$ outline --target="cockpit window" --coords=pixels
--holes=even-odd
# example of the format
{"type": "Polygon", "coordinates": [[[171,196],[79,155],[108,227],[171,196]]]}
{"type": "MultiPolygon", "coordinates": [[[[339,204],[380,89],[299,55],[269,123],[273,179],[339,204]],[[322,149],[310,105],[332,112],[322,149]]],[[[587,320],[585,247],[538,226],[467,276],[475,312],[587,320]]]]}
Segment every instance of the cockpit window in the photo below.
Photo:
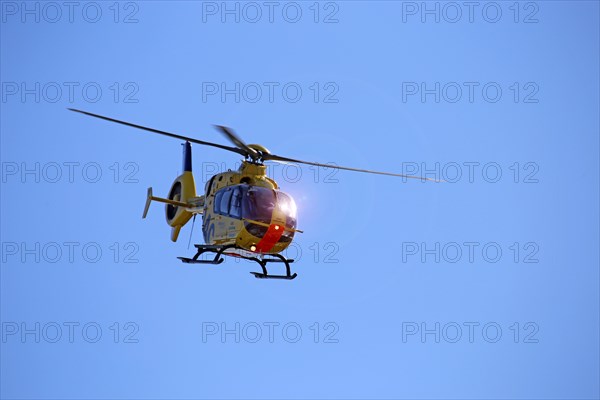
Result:
{"type": "Polygon", "coordinates": [[[270,224],[272,215],[276,200],[275,197],[275,192],[271,189],[261,187],[244,185],[245,187],[242,203],[242,214],[243,218],[270,224]]]}
{"type": "Polygon", "coordinates": [[[241,218],[270,224],[272,219],[273,212],[276,207],[280,211],[286,215],[286,226],[294,229],[296,226],[296,216],[297,212],[296,205],[292,197],[282,192],[276,191],[272,189],[244,184],[223,188],[215,194],[214,203],[214,212],[223,215],[227,215],[233,218],[241,218]]]}
{"type": "Polygon", "coordinates": [[[227,215],[228,214],[229,206],[232,195],[232,189],[229,187],[225,189],[220,202],[220,213],[223,214],[227,215]]]}
{"type": "Polygon", "coordinates": [[[221,201],[224,191],[225,190],[220,190],[215,194],[214,201],[214,206],[213,208],[215,213],[221,213],[220,208],[221,201]]]}
{"type": "Polygon", "coordinates": [[[292,197],[282,192],[278,191],[276,192],[277,198],[277,207],[282,213],[286,215],[286,226],[294,229],[296,228],[297,214],[297,208],[295,203],[292,197]]]}
{"type": "Polygon", "coordinates": [[[241,218],[242,214],[242,195],[243,189],[238,186],[233,189],[229,211],[229,215],[234,218],[241,218]]]}

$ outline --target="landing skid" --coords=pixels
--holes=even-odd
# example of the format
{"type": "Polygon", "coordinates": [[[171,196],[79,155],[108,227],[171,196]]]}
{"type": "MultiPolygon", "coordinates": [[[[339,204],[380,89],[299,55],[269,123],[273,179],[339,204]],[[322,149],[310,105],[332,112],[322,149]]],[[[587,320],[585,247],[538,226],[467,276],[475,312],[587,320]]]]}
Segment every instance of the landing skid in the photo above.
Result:
{"type": "Polygon", "coordinates": [[[206,245],[196,244],[197,253],[192,258],[178,257],[183,263],[204,264],[221,264],[224,260],[223,255],[235,257],[257,262],[261,266],[262,272],[249,272],[259,279],[278,279],[291,280],[297,277],[296,273],[291,273],[290,263],[294,261],[293,259],[287,259],[283,256],[279,254],[275,254],[259,256],[248,256],[243,254],[233,253],[227,253],[228,250],[239,250],[245,252],[247,251],[234,245],[206,245]],[[271,275],[268,273],[267,266],[268,263],[284,263],[286,268],[286,275],[271,275]],[[206,252],[215,253],[213,260],[200,260],[199,257],[206,252]]]}

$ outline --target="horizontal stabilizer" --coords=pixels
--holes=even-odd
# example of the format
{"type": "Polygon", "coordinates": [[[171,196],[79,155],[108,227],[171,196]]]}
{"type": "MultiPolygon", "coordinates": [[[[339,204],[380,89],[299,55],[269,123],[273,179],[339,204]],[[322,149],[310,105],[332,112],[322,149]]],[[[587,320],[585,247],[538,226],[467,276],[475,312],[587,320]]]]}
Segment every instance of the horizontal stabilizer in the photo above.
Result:
{"type": "Polygon", "coordinates": [[[149,186],[147,193],[147,198],[143,215],[143,218],[146,218],[150,205],[151,201],[156,201],[174,205],[187,208],[194,207],[194,203],[186,203],[168,199],[164,198],[158,197],[153,196],[152,188],[149,186]]]}

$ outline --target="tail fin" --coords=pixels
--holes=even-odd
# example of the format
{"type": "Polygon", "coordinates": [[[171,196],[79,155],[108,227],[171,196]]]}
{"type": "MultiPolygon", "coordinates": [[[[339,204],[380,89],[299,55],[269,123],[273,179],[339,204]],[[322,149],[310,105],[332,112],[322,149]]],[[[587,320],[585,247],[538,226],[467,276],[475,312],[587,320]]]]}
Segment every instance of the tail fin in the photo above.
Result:
{"type": "Polygon", "coordinates": [[[182,168],[183,172],[192,172],[192,151],[190,142],[186,141],[183,145],[184,146],[183,151],[183,164],[182,168]]]}
{"type": "Polygon", "coordinates": [[[146,218],[151,201],[158,201],[166,204],[166,216],[167,222],[172,228],[171,235],[171,239],[174,243],[179,235],[181,229],[191,218],[196,213],[201,213],[200,207],[203,207],[204,196],[197,197],[194,179],[192,172],[192,155],[190,142],[186,141],[183,145],[183,171],[181,175],[175,179],[168,194],[167,198],[153,196],[152,188],[148,188],[147,198],[142,218],[146,218]],[[194,211],[189,209],[194,207],[194,211]]]}
{"type": "Polygon", "coordinates": [[[182,227],[181,225],[179,226],[172,227],[171,236],[171,240],[174,242],[176,242],[182,227]]]}

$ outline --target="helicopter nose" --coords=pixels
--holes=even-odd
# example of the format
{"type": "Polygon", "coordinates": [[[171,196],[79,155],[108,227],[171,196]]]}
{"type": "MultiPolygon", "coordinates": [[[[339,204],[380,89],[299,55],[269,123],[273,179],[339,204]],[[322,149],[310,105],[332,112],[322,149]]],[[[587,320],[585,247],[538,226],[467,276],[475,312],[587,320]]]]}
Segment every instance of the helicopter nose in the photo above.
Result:
{"type": "Polygon", "coordinates": [[[279,240],[283,234],[284,230],[282,225],[275,223],[269,225],[267,230],[260,241],[255,245],[255,249],[254,251],[263,253],[271,250],[279,240]]]}

